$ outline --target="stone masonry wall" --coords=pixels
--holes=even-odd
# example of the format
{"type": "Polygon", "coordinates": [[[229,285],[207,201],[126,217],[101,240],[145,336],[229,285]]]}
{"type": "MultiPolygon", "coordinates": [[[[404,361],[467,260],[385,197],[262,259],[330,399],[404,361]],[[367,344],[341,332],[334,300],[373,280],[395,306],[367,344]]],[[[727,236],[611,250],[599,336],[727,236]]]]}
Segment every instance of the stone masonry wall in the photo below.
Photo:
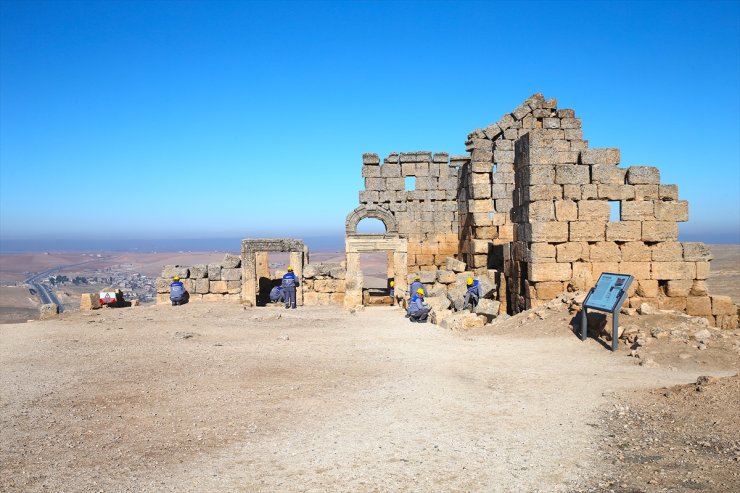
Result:
{"type": "Polygon", "coordinates": [[[164,267],[161,278],[156,279],[157,293],[157,304],[169,304],[170,283],[175,275],[179,276],[189,296],[188,302],[201,302],[224,301],[237,303],[241,301],[241,260],[239,256],[226,254],[223,261],[219,263],[194,265],[190,267],[175,265],[168,265],[164,267]]]}
{"type": "Polygon", "coordinates": [[[382,165],[377,154],[364,154],[362,172],[365,182],[365,189],[358,194],[361,206],[379,207],[390,213],[396,220],[399,234],[409,239],[408,264],[409,271],[433,271],[444,265],[446,257],[456,255],[458,251],[457,185],[458,181],[458,171],[456,163],[450,160],[448,153],[442,153],[420,152],[393,153],[384,159],[382,165]],[[405,190],[405,177],[416,177],[414,190],[405,190]]]}
{"type": "Polygon", "coordinates": [[[326,263],[319,263],[307,264],[304,269],[303,275],[304,291],[304,305],[330,305],[334,304],[343,305],[346,288],[345,276],[346,278],[346,265],[343,263],[324,262],[326,263]]]}

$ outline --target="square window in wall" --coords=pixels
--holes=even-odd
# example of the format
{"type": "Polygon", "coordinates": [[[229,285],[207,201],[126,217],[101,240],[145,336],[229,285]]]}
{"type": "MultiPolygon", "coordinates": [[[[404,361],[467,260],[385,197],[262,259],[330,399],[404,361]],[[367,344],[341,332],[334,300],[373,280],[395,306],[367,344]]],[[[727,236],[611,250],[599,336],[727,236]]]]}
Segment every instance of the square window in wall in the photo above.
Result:
{"type": "Polygon", "coordinates": [[[619,222],[621,219],[621,201],[609,201],[610,209],[610,215],[609,222],[619,222]]]}
{"type": "Polygon", "coordinates": [[[405,191],[409,192],[410,191],[414,191],[416,188],[416,177],[414,176],[406,176],[405,178],[404,176],[405,191]]]}

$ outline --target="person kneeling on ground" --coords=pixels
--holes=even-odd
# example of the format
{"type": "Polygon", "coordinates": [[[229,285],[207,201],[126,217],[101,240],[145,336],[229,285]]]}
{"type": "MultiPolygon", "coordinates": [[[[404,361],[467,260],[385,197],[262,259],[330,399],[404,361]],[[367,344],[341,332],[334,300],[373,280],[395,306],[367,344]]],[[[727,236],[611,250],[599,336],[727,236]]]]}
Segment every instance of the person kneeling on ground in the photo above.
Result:
{"type": "Polygon", "coordinates": [[[274,286],[270,292],[269,296],[271,302],[277,303],[285,301],[285,294],[282,286],[274,286]]]}
{"type": "Polygon", "coordinates": [[[407,312],[409,320],[412,322],[426,323],[430,309],[428,305],[423,303],[424,299],[424,290],[420,288],[416,290],[416,297],[412,299],[407,312]]]}
{"type": "Polygon", "coordinates": [[[298,282],[297,278],[293,271],[293,267],[287,267],[288,272],[282,277],[282,285],[284,293],[285,299],[285,308],[288,309],[289,308],[296,309],[296,289],[298,282]]]}
{"type": "Polygon", "coordinates": [[[480,298],[480,288],[479,281],[469,277],[466,281],[467,287],[467,291],[465,295],[464,300],[463,309],[467,309],[468,307],[475,308],[477,305],[480,298]]]}
{"type": "Polygon", "coordinates": [[[181,305],[184,301],[185,293],[185,289],[183,284],[180,280],[180,276],[174,276],[173,281],[170,285],[170,299],[173,306],[181,305]]]}

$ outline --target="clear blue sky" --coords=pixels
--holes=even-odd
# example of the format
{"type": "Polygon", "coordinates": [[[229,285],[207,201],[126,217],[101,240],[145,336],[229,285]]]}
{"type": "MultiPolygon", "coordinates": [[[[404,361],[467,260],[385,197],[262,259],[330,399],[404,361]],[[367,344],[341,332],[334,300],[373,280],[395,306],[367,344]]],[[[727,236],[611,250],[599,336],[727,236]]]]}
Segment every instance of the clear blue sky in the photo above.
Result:
{"type": "Polygon", "coordinates": [[[362,153],[425,150],[462,154],[467,133],[497,120],[536,91],[558,99],[560,108],[575,108],[592,147],[621,147],[623,166],[642,164],[660,167],[663,183],[678,184],[680,198],[690,200],[690,221],[681,226],[683,239],[740,240],[740,2],[380,2],[52,1],[2,1],[0,21],[0,239],[191,238],[343,234],[345,216],[358,205],[362,153]]]}

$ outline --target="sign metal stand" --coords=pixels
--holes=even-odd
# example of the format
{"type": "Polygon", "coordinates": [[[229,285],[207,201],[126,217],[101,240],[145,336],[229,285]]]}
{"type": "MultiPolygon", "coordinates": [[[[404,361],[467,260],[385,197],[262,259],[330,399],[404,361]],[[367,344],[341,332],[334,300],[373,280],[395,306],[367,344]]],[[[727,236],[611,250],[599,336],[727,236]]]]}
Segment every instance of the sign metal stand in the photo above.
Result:
{"type": "Polygon", "coordinates": [[[590,290],[583,303],[583,308],[581,312],[581,340],[585,341],[587,337],[587,308],[610,313],[612,314],[612,352],[616,351],[618,347],[618,318],[621,307],[627,297],[628,289],[634,279],[632,275],[603,272],[599,278],[595,287],[590,290]]]}

